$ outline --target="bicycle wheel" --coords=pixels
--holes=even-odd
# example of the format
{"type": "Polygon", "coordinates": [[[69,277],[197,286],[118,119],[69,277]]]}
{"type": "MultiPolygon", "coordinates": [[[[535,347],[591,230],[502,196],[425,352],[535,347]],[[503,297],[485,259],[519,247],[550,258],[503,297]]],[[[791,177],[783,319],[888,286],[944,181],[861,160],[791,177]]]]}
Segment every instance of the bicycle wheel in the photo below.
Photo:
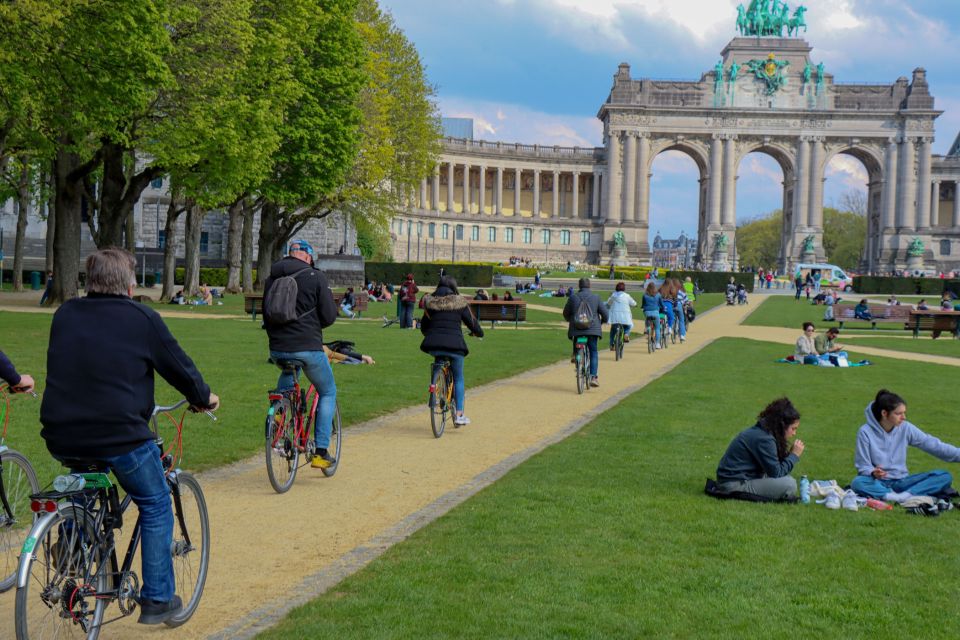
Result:
{"type": "Polygon", "coordinates": [[[335,461],[325,468],[321,469],[325,477],[332,477],[336,472],[341,459],[342,445],[342,426],[339,406],[338,402],[335,406],[335,413],[332,420],[330,444],[328,446],[328,454],[332,456],[335,461]]]}
{"type": "Polygon", "coordinates": [[[671,327],[670,338],[672,344],[676,344],[678,338],[679,326],[678,321],[675,317],[671,327]]]}
{"type": "Polygon", "coordinates": [[[25,548],[32,546],[23,556],[21,563],[26,563],[28,571],[26,585],[17,588],[15,604],[15,627],[17,640],[39,640],[54,638],[94,640],[98,637],[105,607],[112,600],[109,596],[97,597],[107,591],[107,580],[100,559],[91,515],[79,506],[60,507],[59,514],[47,518],[33,537],[24,544],[25,548]]]}
{"type": "Polygon", "coordinates": [[[447,379],[443,367],[434,367],[429,402],[431,413],[431,424],[434,436],[438,438],[442,436],[450,409],[449,405],[447,401],[448,396],[447,379]]]}
{"type": "Polygon", "coordinates": [[[0,466],[2,470],[0,477],[0,551],[0,594],[14,586],[21,546],[35,518],[30,509],[30,495],[39,491],[39,485],[34,470],[26,458],[17,451],[8,450],[0,454],[0,466]]]}
{"type": "Polygon", "coordinates": [[[624,331],[622,327],[617,327],[614,340],[615,354],[615,360],[618,361],[623,358],[624,342],[624,331]]]}
{"type": "Polygon", "coordinates": [[[661,318],[660,321],[660,348],[665,350],[668,346],[668,342],[666,328],[666,324],[665,319],[661,318]]]}
{"type": "Polygon", "coordinates": [[[649,319],[646,321],[647,335],[647,339],[648,353],[653,353],[656,349],[656,331],[654,322],[649,319]]]}
{"type": "Polygon", "coordinates": [[[171,548],[173,558],[175,591],[183,599],[183,609],[164,623],[169,627],[177,627],[188,621],[198,607],[203,592],[208,566],[210,550],[210,533],[207,506],[200,486],[197,480],[188,472],[180,472],[175,479],[170,481],[175,519],[173,542],[171,548]]]}
{"type": "Polygon", "coordinates": [[[578,394],[582,394],[587,386],[587,380],[584,366],[586,358],[586,350],[582,347],[578,345],[576,353],[576,377],[578,394]]]}
{"type": "Polygon", "coordinates": [[[281,493],[288,491],[293,484],[298,468],[300,452],[295,445],[295,418],[289,397],[284,397],[279,400],[274,400],[268,413],[265,426],[265,447],[266,465],[269,481],[276,492],[281,493]]]}

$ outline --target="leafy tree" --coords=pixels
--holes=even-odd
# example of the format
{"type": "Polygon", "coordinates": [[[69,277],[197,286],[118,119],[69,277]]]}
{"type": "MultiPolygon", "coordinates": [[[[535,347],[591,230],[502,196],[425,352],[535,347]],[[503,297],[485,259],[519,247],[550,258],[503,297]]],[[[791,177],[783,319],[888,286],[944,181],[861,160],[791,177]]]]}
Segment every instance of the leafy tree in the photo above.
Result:
{"type": "Polygon", "coordinates": [[[824,208],[824,233],[823,237],[824,249],[829,261],[843,268],[852,270],[858,267],[862,259],[866,239],[867,227],[867,220],[865,215],[851,211],[841,211],[831,208],[824,208]]]}
{"type": "Polygon", "coordinates": [[[782,211],[778,209],[768,214],[743,223],[738,227],[736,235],[736,247],[740,265],[769,268],[774,266],[778,263],[782,230],[782,211]]]}

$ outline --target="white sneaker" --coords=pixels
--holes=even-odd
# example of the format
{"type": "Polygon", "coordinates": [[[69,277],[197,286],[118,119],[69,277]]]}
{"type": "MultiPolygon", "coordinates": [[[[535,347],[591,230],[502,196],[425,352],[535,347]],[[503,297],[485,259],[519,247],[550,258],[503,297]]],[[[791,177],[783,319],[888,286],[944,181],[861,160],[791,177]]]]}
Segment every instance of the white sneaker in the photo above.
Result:
{"type": "Polygon", "coordinates": [[[824,504],[827,509],[837,510],[841,507],[841,503],[840,496],[835,493],[832,493],[826,496],[824,504]]]}
{"type": "Polygon", "coordinates": [[[851,490],[847,490],[844,494],[841,503],[843,509],[851,511],[858,511],[857,497],[856,493],[851,490]]]}
{"type": "Polygon", "coordinates": [[[685,336],[681,336],[680,338],[680,342],[683,343],[684,343],[686,339],[685,336]]]}
{"type": "Polygon", "coordinates": [[[455,416],[454,422],[455,426],[460,426],[467,425],[471,422],[469,418],[463,414],[455,416]]]}
{"type": "Polygon", "coordinates": [[[895,492],[891,491],[883,497],[883,501],[890,502],[902,503],[914,497],[910,492],[895,492]]]}

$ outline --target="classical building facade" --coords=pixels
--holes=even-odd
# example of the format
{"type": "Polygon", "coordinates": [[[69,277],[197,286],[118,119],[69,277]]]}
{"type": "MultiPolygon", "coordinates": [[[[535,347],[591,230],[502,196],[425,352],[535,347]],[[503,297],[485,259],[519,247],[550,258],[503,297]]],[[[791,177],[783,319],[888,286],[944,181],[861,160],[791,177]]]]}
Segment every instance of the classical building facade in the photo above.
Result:
{"type": "Polygon", "coordinates": [[[619,230],[626,240],[626,262],[651,265],[653,258],[649,239],[651,167],[656,156],[671,149],[692,157],[700,173],[696,265],[719,270],[736,268],[736,188],[739,163],[748,154],[761,151],[775,159],[783,172],[780,268],[788,271],[797,262],[829,260],[823,249],[823,189],[827,164],[840,153],[857,158],[867,171],[868,230],[862,268],[873,273],[905,268],[922,243],[922,264],[931,271],[960,269],[960,137],[948,156],[932,155],[934,120],[939,116],[922,67],[888,84],[839,83],[812,56],[812,48],[804,39],[780,35],[734,38],[725,48],[717,65],[694,82],[633,78],[629,64],[619,65],[611,91],[596,114],[603,124],[603,146],[591,149],[542,146],[448,138],[433,175],[425,178],[392,229],[396,259],[506,260],[509,255],[600,263],[619,260],[613,239],[619,230]]]}

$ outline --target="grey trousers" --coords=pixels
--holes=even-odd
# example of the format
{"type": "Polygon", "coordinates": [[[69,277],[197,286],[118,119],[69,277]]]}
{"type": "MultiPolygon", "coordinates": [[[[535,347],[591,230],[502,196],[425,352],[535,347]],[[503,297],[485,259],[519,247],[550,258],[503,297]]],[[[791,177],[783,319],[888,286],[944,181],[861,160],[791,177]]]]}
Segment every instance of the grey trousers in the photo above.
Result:
{"type": "Polygon", "coordinates": [[[779,478],[764,478],[742,481],[718,482],[718,489],[724,493],[729,493],[734,491],[753,494],[776,500],[797,496],[797,481],[790,475],[779,478]]]}

